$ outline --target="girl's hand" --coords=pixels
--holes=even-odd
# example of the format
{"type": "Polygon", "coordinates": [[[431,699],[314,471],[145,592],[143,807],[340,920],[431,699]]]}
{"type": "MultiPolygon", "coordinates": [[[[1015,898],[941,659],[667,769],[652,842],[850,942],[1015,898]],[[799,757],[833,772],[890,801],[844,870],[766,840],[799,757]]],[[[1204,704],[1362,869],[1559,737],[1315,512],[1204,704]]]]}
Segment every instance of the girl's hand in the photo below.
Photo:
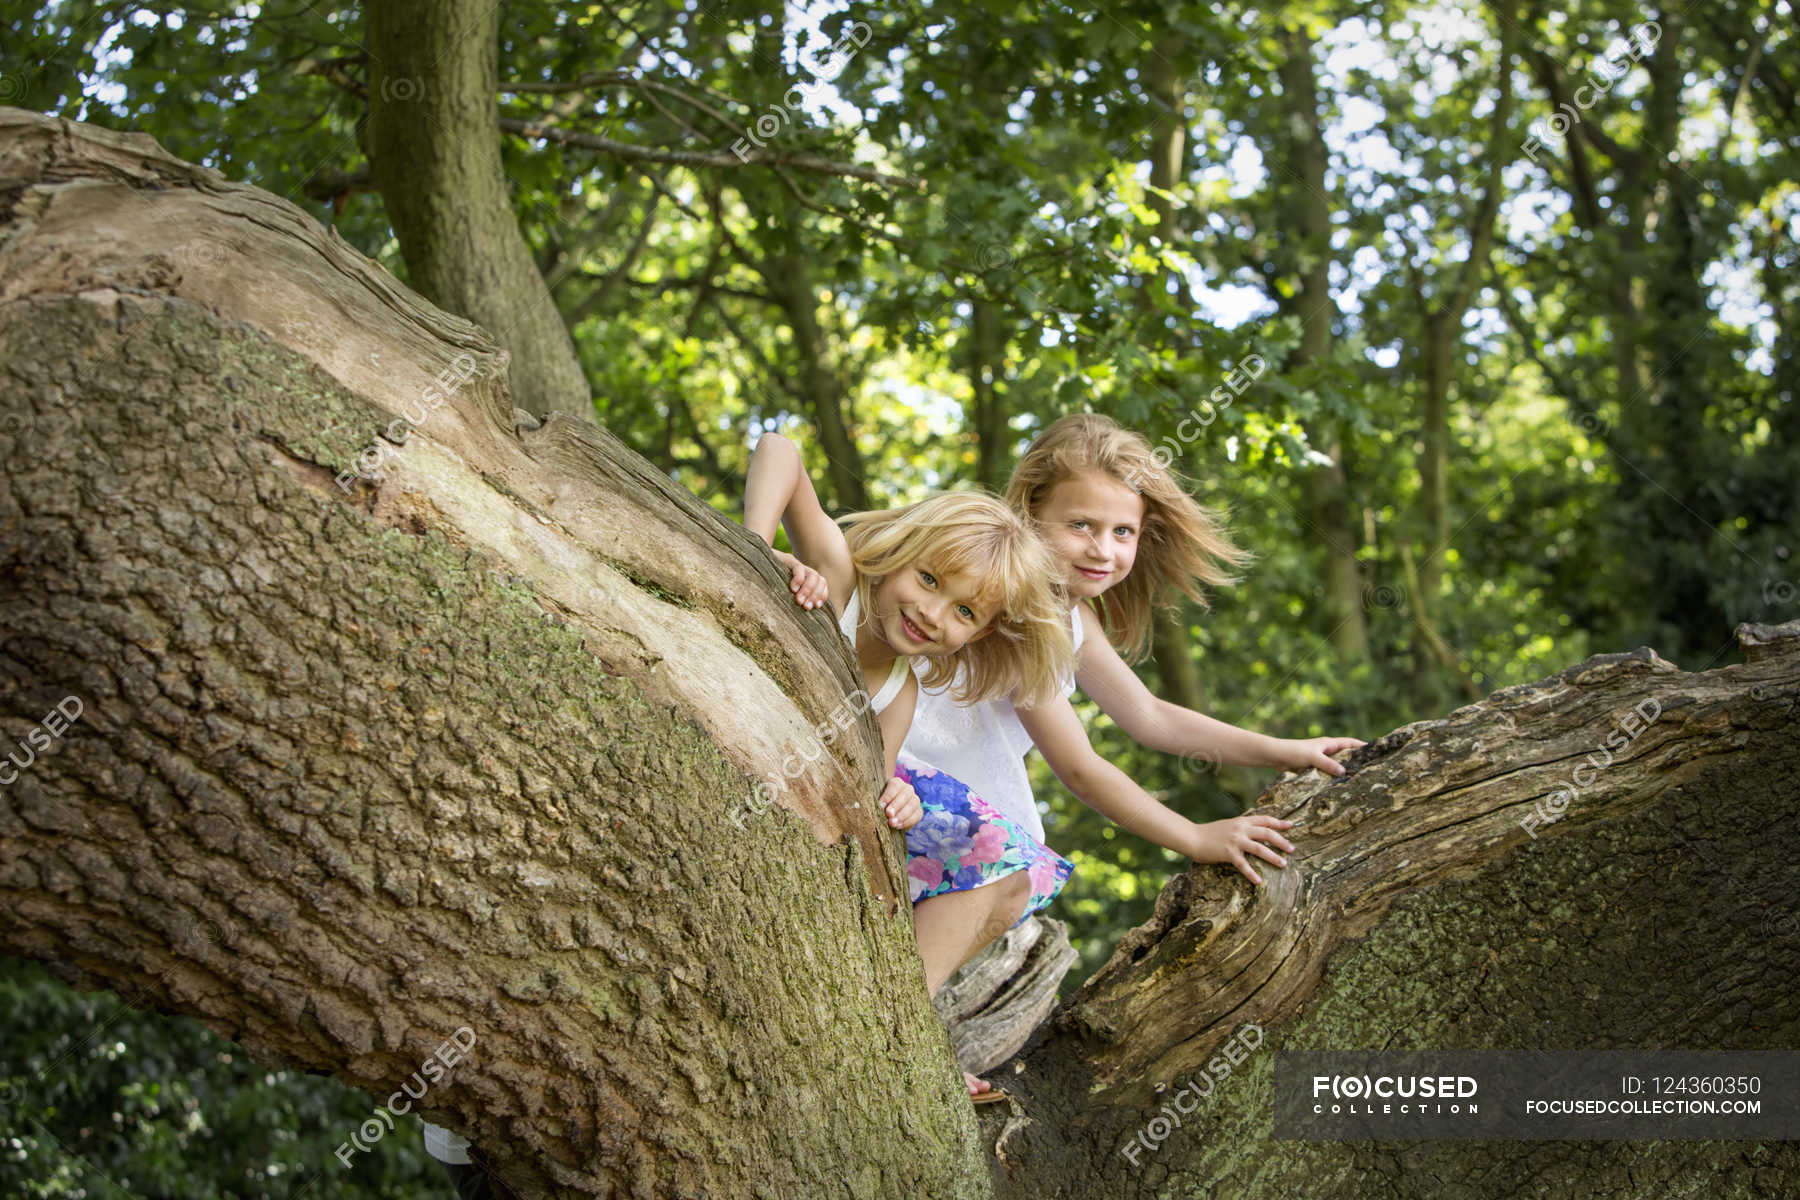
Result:
{"type": "Polygon", "coordinates": [[[790,570],[790,589],[795,595],[796,602],[809,611],[825,602],[828,597],[828,588],[823,576],[791,554],[770,548],[775,559],[790,570]]]}
{"type": "Polygon", "coordinates": [[[892,828],[907,831],[922,820],[922,808],[917,794],[912,785],[896,777],[888,778],[879,801],[892,828]]]}
{"type": "Polygon", "coordinates": [[[1274,765],[1297,771],[1315,768],[1333,776],[1340,776],[1346,773],[1346,768],[1328,756],[1337,752],[1365,745],[1362,740],[1348,737],[1320,737],[1309,739],[1278,740],[1280,752],[1274,765]]]}
{"type": "Polygon", "coordinates": [[[1294,847],[1279,831],[1293,826],[1294,822],[1263,814],[1246,814],[1237,817],[1220,820],[1198,826],[1198,838],[1188,857],[1200,862],[1230,862],[1254,885],[1261,885],[1262,879],[1251,867],[1247,856],[1253,854],[1283,869],[1287,864],[1275,848],[1292,854],[1294,847]]]}

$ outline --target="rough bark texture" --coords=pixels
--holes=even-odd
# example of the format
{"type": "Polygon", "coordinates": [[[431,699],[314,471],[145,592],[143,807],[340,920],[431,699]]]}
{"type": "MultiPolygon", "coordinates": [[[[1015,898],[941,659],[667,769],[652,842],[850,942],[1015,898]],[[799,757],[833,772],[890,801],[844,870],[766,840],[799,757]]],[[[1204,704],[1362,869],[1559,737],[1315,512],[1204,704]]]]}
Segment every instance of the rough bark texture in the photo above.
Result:
{"type": "Polygon", "coordinates": [[[366,12],[371,71],[367,130],[372,174],[401,247],[412,282],[426,298],[485,327],[511,355],[508,379],[515,402],[533,414],[563,413],[588,422],[595,420],[592,398],[569,331],[521,235],[503,171],[497,108],[499,5],[483,0],[371,0],[366,12]]]}
{"type": "Polygon", "coordinates": [[[1647,650],[1597,657],[1542,682],[1506,689],[1439,720],[1411,724],[1353,753],[1346,778],[1288,777],[1262,797],[1264,807],[1297,821],[1291,865],[1256,892],[1222,868],[1192,868],[1165,888],[1152,921],[1132,931],[1005,1083],[1022,1107],[982,1119],[1006,1173],[1005,1195],[1411,1197],[1552,1195],[1775,1196],[1800,1187],[1800,1150],[1791,1142],[1274,1143],[1269,1089],[1275,1052],[1300,1049],[1617,1048],[1793,1049],[1800,1046],[1800,943],[1793,918],[1800,830],[1800,623],[1739,631],[1747,664],[1687,675],[1647,650]],[[1267,1040],[1200,1109],[1134,1168],[1120,1151],[1160,1111],[1158,1093],[1182,1087],[1244,1023],[1259,1024],[1267,1040]],[[1633,707],[1654,700],[1661,712],[1609,765],[1604,740],[1633,707]],[[1523,819],[1563,788],[1573,793],[1560,819],[1527,832],[1523,819]]]}
{"type": "Polygon", "coordinates": [[[983,1074],[1009,1059],[1022,1049],[1055,1007],[1059,985],[1078,959],[1063,922],[1035,914],[991,943],[950,977],[934,999],[935,1008],[950,1030],[960,1064],[966,1070],[983,1074]]]}
{"type": "Polygon", "coordinates": [[[69,980],[198,1017],[231,1039],[387,1096],[458,1026],[474,1031],[474,1051],[424,1101],[428,1115],[476,1138],[524,1195],[1163,1196],[1787,1196],[1800,1179],[1795,1145],[1745,1142],[1270,1143],[1269,1072],[1281,1048],[1800,1047],[1800,945],[1792,915],[1800,848],[1800,624],[1741,632],[1747,663],[1689,675],[1644,650],[1603,657],[1386,736],[1354,753],[1346,778],[1287,778],[1263,802],[1299,822],[1290,868],[1256,891],[1223,867],[1194,868],[1169,883],[1153,916],[1002,1074],[1017,1102],[970,1112],[896,902],[900,856],[874,814],[877,734],[867,717],[740,828],[732,815],[853,684],[853,663],[826,619],[794,608],[763,550],[602,433],[560,418],[521,433],[483,333],[406,293],[291,206],[168,157],[147,140],[0,109],[0,453],[0,722],[17,745],[69,695],[82,711],[0,794],[0,950],[52,962],[69,980]],[[1134,1167],[1119,1151],[1245,1022],[1267,1039],[1203,1107],[1134,1167]],[[478,370],[361,481],[358,455],[462,353],[478,370]],[[1626,713],[1654,700],[1656,719],[1583,783],[1576,777],[1626,713]],[[1562,819],[1527,833],[1523,819],[1574,781],[1562,819]]]}
{"type": "Polygon", "coordinates": [[[0,950],[53,962],[70,981],[197,1017],[228,1038],[387,1096],[456,1028],[472,1029],[475,1049],[422,1104],[432,1118],[475,1137],[524,1195],[974,1195],[987,1189],[974,1120],[924,985],[903,907],[898,840],[877,822],[878,733],[866,715],[759,813],[743,814],[753,781],[772,777],[851,690],[852,662],[829,622],[795,608],[765,551],[602,432],[562,418],[520,434],[487,336],[406,292],[291,205],[171,158],[148,140],[0,109],[0,362],[6,383],[0,530],[0,706],[10,746],[72,694],[81,716],[0,794],[0,950]],[[337,478],[408,409],[422,419],[371,480],[337,478]],[[460,353],[482,369],[435,410],[419,397],[460,353]]]}

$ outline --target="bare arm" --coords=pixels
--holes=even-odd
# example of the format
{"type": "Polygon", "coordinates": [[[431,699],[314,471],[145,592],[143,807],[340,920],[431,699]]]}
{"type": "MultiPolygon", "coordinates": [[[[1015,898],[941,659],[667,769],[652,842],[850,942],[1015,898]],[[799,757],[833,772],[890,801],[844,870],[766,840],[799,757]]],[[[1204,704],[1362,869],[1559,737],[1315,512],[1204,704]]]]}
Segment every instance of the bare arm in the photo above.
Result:
{"type": "Polygon", "coordinates": [[[1132,738],[1148,748],[1216,763],[1303,770],[1311,766],[1334,776],[1346,771],[1328,755],[1364,743],[1355,738],[1279,739],[1238,727],[1156,697],[1106,639],[1098,617],[1084,604],[1078,610],[1084,625],[1084,640],[1076,674],[1078,685],[1132,738]]]}
{"type": "Polygon", "coordinates": [[[842,531],[821,506],[796,446],[781,434],[764,433],[755,447],[747,476],[745,498],[745,526],[771,546],[778,523],[786,529],[800,561],[823,575],[834,610],[840,612],[854,584],[853,568],[842,531]]]}
{"type": "Polygon", "coordinates": [[[882,733],[885,759],[884,778],[893,776],[896,767],[898,754],[912,723],[919,690],[916,678],[910,668],[900,692],[876,718],[882,733]]]}
{"type": "Polygon", "coordinates": [[[878,801],[890,826],[903,830],[910,829],[922,819],[922,808],[914,788],[895,776],[898,752],[912,721],[918,694],[917,682],[909,668],[903,689],[877,718],[883,735],[885,762],[884,787],[878,801]]]}
{"type": "Polygon", "coordinates": [[[1278,833],[1293,823],[1264,815],[1248,815],[1198,825],[1158,802],[1120,770],[1093,751],[1081,722],[1066,699],[1059,699],[1033,709],[1018,709],[1021,722],[1058,777],[1077,797],[1111,821],[1152,842],[1200,862],[1230,862],[1254,884],[1262,881],[1247,862],[1251,853],[1281,868],[1286,865],[1274,847],[1291,852],[1294,846],[1278,833]]]}

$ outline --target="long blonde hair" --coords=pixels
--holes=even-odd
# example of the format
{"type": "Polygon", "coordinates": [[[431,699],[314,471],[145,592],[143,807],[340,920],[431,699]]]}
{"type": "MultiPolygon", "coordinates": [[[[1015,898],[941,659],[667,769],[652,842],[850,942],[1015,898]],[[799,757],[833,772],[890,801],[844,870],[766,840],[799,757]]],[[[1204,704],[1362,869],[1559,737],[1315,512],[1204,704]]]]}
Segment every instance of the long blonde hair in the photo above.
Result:
{"type": "Polygon", "coordinates": [[[1010,696],[1023,707],[1033,707],[1061,694],[1061,683],[1073,669],[1072,640],[1060,565],[1029,522],[994,495],[979,491],[943,492],[902,508],[848,514],[840,518],[857,576],[857,592],[863,613],[873,613],[873,591],[885,577],[923,562],[941,576],[963,573],[981,582],[980,600],[995,612],[986,630],[951,655],[927,657],[922,685],[935,689],[954,682],[952,697],[959,705],[1010,696]]]}
{"type": "Polygon", "coordinates": [[[1034,519],[1057,483],[1086,472],[1101,471],[1137,492],[1144,502],[1144,518],[1136,560],[1128,576],[1092,601],[1110,641],[1127,659],[1140,660],[1150,649],[1154,607],[1177,607],[1174,591],[1184,593],[1204,609],[1210,607],[1202,585],[1223,586],[1238,581],[1226,568],[1245,565],[1254,555],[1234,545],[1225,532],[1224,515],[1197,504],[1175,473],[1159,463],[1147,439],[1101,414],[1075,413],[1057,420],[1035,438],[1011,474],[1005,497],[1013,509],[1034,519]]]}

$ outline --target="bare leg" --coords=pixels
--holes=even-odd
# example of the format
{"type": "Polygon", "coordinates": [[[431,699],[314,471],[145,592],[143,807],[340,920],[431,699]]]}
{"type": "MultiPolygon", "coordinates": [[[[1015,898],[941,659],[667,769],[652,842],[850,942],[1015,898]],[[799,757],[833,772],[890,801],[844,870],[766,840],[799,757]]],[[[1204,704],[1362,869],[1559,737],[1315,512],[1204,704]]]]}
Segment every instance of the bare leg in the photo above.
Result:
{"type": "Polygon", "coordinates": [[[1023,869],[980,887],[940,895],[920,902],[913,909],[916,942],[925,967],[928,992],[934,998],[951,974],[1017,920],[1030,896],[1030,879],[1023,869]]]}
{"type": "MultiPolygon", "coordinates": [[[[1030,875],[1021,869],[982,887],[944,894],[920,902],[913,910],[916,942],[924,965],[929,994],[934,998],[952,973],[1018,920],[1030,898],[1030,875]]],[[[972,1095],[989,1090],[990,1085],[965,1071],[965,1081],[972,1095]]]]}

